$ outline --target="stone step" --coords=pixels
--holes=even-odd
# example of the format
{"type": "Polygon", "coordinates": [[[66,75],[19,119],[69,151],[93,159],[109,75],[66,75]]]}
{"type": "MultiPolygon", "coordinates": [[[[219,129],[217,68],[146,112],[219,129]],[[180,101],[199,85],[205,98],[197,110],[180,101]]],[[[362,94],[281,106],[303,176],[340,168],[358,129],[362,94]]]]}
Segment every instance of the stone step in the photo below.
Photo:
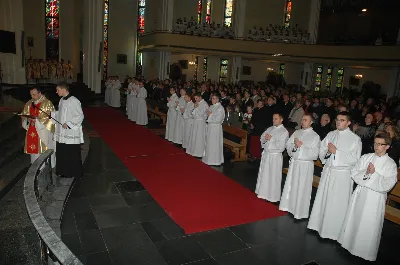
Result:
{"type": "Polygon", "coordinates": [[[23,154],[25,132],[22,128],[19,130],[9,138],[2,141],[2,143],[0,146],[0,150],[2,154],[2,156],[0,156],[0,169],[2,168],[12,161],[17,157],[22,154],[23,154]]]}
{"type": "Polygon", "coordinates": [[[24,177],[31,164],[30,161],[30,156],[22,153],[14,159],[4,167],[0,168],[0,199],[4,197],[11,188],[23,177],[24,177]]]}
{"type": "Polygon", "coordinates": [[[16,116],[13,116],[0,126],[0,149],[2,144],[8,141],[9,141],[17,136],[17,132],[21,130],[24,130],[21,125],[21,121],[20,117],[16,116]]]}

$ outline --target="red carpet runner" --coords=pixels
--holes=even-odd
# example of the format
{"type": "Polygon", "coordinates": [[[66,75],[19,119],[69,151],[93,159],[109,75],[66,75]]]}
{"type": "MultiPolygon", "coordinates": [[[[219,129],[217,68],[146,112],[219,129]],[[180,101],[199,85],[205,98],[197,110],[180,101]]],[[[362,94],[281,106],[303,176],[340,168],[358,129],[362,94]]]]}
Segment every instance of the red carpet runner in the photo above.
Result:
{"type": "Polygon", "coordinates": [[[176,147],[152,133],[147,129],[131,122],[120,113],[110,108],[87,108],[84,112],[86,118],[103,139],[144,186],[153,197],[175,222],[188,234],[232,226],[285,215],[274,205],[257,198],[254,193],[198,160],[184,153],[182,149],[176,147]]]}

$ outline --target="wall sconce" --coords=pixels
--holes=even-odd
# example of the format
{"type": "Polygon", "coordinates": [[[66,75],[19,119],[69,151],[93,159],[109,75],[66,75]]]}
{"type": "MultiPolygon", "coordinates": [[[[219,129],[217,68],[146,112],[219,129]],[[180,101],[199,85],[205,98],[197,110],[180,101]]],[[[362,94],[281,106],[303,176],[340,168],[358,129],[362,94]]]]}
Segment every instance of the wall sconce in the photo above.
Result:
{"type": "Polygon", "coordinates": [[[281,54],[273,54],[272,56],[274,57],[281,56],[283,55],[281,54]]]}
{"type": "Polygon", "coordinates": [[[269,67],[268,66],[267,71],[273,71],[274,69],[269,67]]]}
{"type": "Polygon", "coordinates": [[[195,65],[196,63],[194,61],[190,61],[189,64],[191,66],[195,65]]]}
{"type": "Polygon", "coordinates": [[[357,79],[362,79],[363,75],[361,74],[356,74],[355,77],[357,79]]]}

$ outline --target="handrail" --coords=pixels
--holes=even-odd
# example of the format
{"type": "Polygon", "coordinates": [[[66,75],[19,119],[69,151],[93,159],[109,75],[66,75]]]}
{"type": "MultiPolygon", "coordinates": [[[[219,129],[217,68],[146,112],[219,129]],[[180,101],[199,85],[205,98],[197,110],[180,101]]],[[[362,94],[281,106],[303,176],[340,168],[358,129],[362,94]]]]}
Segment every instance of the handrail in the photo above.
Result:
{"type": "Polygon", "coordinates": [[[50,171],[50,179],[52,180],[51,156],[54,151],[52,150],[47,150],[36,159],[27,172],[24,184],[24,194],[25,204],[30,218],[40,238],[41,256],[42,261],[48,264],[49,257],[53,262],[57,262],[63,265],[83,265],[81,262],[70,250],[55,233],[46,220],[40,208],[38,201],[39,196],[38,185],[39,182],[38,177],[40,172],[46,169],[50,171]],[[45,164],[44,168],[41,167],[45,164]]]}

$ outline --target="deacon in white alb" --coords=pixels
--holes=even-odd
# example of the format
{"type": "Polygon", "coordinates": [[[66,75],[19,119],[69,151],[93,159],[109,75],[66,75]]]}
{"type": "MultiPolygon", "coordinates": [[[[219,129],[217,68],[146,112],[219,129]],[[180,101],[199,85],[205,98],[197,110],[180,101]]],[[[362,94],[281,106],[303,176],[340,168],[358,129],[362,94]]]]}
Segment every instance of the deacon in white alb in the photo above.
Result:
{"type": "Polygon", "coordinates": [[[313,179],[314,165],[314,160],[318,159],[320,144],[320,136],[312,129],[313,117],[309,114],[303,115],[301,123],[302,129],[295,131],[289,139],[286,145],[287,152],[290,157],[289,167],[279,207],[280,210],[289,212],[293,214],[295,219],[308,218],[311,196],[313,179]]]}
{"type": "Polygon", "coordinates": [[[58,111],[52,112],[52,116],[63,125],[56,124],[55,138],[56,144],[56,162],[57,160],[56,171],[57,175],[70,178],[81,176],[83,171],[81,157],[81,144],[84,143],[82,128],[82,124],[84,117],[80,101],[70,94],[68,83],[61,83],[57,85],[56,90],[57,94],[61,97],[59,104],[58,111]]]}
{"type": "Polygon", "coordinates": [[[120,92],[121,84],[118,78],[119,77],[115,77],[115,79],[112,87],[111,88],[110,106],[115,108],[119,108],[121,106],[120,101],[120,92]]]}
{"type": "Polygon", "coordinates": [[[189,154],[196,157],[203,157],[205,149],[206,125],[206,121],[207,119],[209,106],[202,98],[201,93],[196,93],[194,96],[195,101],[193,113],[193,125],[191,134],[189,138],[188,145],[186,151],[189,154]]]}
{"type": "Polygon", "coordinates": [[[184,88],[180,89],[180,96],[176,103],[176,120],[174,132],[173,142],[176,144],[182,144],[183,140],[184,128],[184,121],[183,114],[181,110],[185,108],[186,103],[185,99],[186,91],[184,88]]]}
{"type": "Polygon", "coordinates": [[[354,255],[370,261],[375,261],[378,253],[385,212],[385,205],[387,197],[387,193],[392,189],[397,182],[397,167],[395,162],[386,153],[391,143],[391,139],[386,133],[375,135],[374,144],[375,153],[367,154],[363,155],[358,161],[351,172],[351,176],[358,186],[353,193],[342,228],[338,242],[347,250],[354,255]]]}
{"type": "Polygon", "coordinates": [[[184,110],[180,110],[183,111],[184,124],[184,133],[183,138],[182,147],[186,149],[188,144],[189,139],[192,132],[193,122],[193,115],[192,113],[194,108],[194,104],[192,100],[191,94],[186,94],[184,98],[186,103],[184,110]]]}
{"type": "Polygon", "coordinates": [[[281,194],[282,167],[283,161],[282,153],[285,149],[286,143],[289,137],[289,133],[282,124],[283,120],[283,116],[280,114],[273,114],[273,126],[269,127],[260,137],[261,144],[264,149],[262,155],[255,192],[258,196],[258,198],[264,199],[272,202],[276,202],[280,200],[281,194]]]}
{"type": "Polygon", "coordinates": [[[143,82],[144,81],[140,80],[138,85],[139,87],[137,91],[137,96],[136,94],[137,100],[137,107],[136,120],[136,124],[141,125],[147,125],[148,123],[147,106],[146,101],[147,95],[147,91],[144,87],[143,82]]]}
{"type": "Polygon", "coordinates": [[[207,125],[206,142],[204,155],[202,159],[203,162],[208,165],[219,166],[224,163],[223,146],[223,133],[222,124],[224,120],[225,116],[225,112],[224,108],[219,101],[219,96],[215,94],[211,98],[213,105],[209,108],[208,114],[207,125]]]}
{"type": "Polygon", "coordinates": [[[167,116],[166,131],[165,138],[169,141],[173,141],[175,127],[177,116],[176,108],[177,106],[176,104],[178,100],[178,97],[175,92],[175,88],[171,87],[170,89],[170,93],[171,95],[168,99],[168,104],[167,102],[168,109],[167,116]]]}
{"type": "Polygon", "coordinates": [[[334,240],[338,239],[350,200],[353,189],[353,183],[350,173],[353,167],[360,157],[362,148],[361,139],[348,128],[351,123],[351,119],[348,112],[341,112],[337,115],[336,122],[336,126],[337,130],[330,132],[321,143],[319,155],[321,161],[324,166],[321,176],[316,196],[307,228],[317,231],[322,238],[328,238],[334,240]]]}

